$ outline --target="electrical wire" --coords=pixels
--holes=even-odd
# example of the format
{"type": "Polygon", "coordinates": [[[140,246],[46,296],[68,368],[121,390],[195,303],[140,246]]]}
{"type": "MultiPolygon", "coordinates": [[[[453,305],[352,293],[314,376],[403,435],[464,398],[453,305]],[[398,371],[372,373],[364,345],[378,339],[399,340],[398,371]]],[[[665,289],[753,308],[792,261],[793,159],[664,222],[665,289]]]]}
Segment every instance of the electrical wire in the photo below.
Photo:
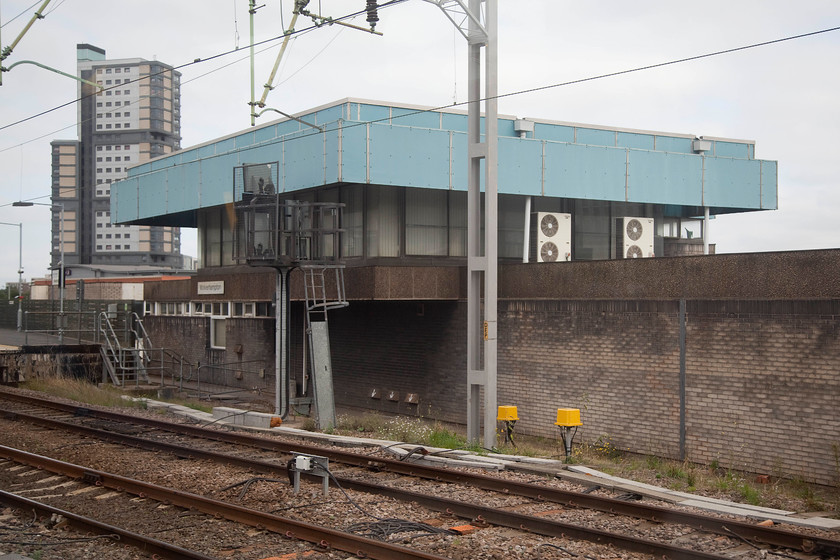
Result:
{"type": "MultiPolygon", "coordinates": [[[[153,74],[114,86],[91,93],[25,118],[0,127],[0,131],[29,121],[73,104],[108,90],[123,86],[127,83],[134,83],[144,79],[148,79],[191,66],[224,57],[248,48],[259,46],[283,39],[287,36],[298,36],[319,29],[324,24],[314,24],[305,28],[287,33],[257,42],[247,47],[236,48],[203,58],[196,58],[191,62],[184,63],[153,74]]],[[[365,13],[365,9],[332,19],[332,23],[354,18],[365,13]]],[[[379,6],[380,9],[399,4],[408,0],[392,0],[379,6]]]]}
{"type": "MultiPolygon", "coordinates": [[[[685,58],[604,74],[512,92],[497,95],[491,99],[496,99],[520,95],[617,76],[710,57],[772,44],[778,43],[840,30],[840,26],[783,38],[685,58]]],[[[206,156],[202,160],[208,160],[233,154],[237,154],[275,144],[301,140],[320,134],[335,131],[338,127],[330,128],[324,125],[320,130],[308,133],[298,134],[292,138],[276,138],[224,152],[206,156]]],[[[435,112],[467,105],[467,101],[447,104],[425,109],[419,109],[377,119],[352,123],[342,122],[341,126],[343,130],[385,122],[392,122],[398,119],[431,112],[435,112]]],[[[482,98],[477,101],[485,101],[492,98],[482,98]]],[[[136,174],[134,178],[140,177],[145,174],[136,174]]]]}
{"type": "Polygon", "coordinates": [[[41,2],[41,0],[36,0],[32,5],[28,7],[17,15],[12,18],[1,25],[0,26],[1,29],[18,18],[25,14],[41,2]]]}

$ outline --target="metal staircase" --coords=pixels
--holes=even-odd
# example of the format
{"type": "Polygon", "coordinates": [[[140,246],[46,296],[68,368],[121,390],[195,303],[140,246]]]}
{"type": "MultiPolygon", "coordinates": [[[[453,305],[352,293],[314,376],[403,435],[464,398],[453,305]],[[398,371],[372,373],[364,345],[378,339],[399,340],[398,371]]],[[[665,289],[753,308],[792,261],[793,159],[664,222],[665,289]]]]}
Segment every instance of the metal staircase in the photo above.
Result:
{"type": "Polygon", "coordinates": [[[111,381],[114,385],[123,386],[133,383],[137,384],[150,382],[147,370],[151,360],[149,350],[153,347],[140,318],[136,313],[118,313],[111,311],[100,313],[98,317],[98,329],[101,341],[100,350],[103,360],[103,381],[111,381]]]}

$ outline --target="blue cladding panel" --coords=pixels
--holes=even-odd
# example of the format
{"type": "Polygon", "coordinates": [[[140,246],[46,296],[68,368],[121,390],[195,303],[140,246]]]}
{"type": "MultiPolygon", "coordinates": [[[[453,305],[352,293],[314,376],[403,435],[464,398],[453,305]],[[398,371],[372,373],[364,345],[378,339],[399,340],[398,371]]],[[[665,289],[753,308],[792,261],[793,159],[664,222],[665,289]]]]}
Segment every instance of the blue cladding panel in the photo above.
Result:
{"type": "Polygon", "coordinates": [[[693,154],[692,143],[693,139],[687,138],[681,138],[657,135],[655,138],[656,146],[656,151],[664,151],[688,154],[693,154]]]}
{"type": "Polygon", "coordinates": [[[342,147],[342,180],[346,182],[359,183],[365,183],[366,179],[366,126],[355,126],[345,126],[342,131],[343,136],[342,147]]]}
{"type": "Polygon", "coordinates": [[[466,115],[454,114],[443,114],[442,119],[442,126],[444,130],[451,130],[461,132],[467,132],[467,122],[468,120],[466,115]]]}
{"type": "MultiPolygon", "coordinates": [[[[501,137],[518,137],[518,135],[515,131],[514,126],[514,121],[507,119],[500,119],[498,122],[498,135],[501,137]]],[[[530,133],[527,137],[531,137],[530,133]]]]}
{"type": "Polygon", "coordinates": [[[551,125],[539,123],[535,123],[535,137],[541,139],[552,141],[573,143],[575,139],[575,127],[558,125],[551,125]]]}
{"type": "Polygon", "coordinates": [[[274,125],[263,128],[254,131],[254,138],[257,143],[263,142],[267,140],[275,138],[277,134],[277,129],[276,125],[274,125]]]}
{"type": "Polygon", "coordinates": [[[526,139],[499,137],[499,160],[498,191],[504,193],[534,195],[542,195],[542,177],[542,142],[526,139]]]}
{"type": "Polygon", "coordinates": [[[308,188],[323,184],[323,134],[311,134],[304,132],[287,139],[285,147],[285,179],[284,183],[286,192],[308,188]]]}
{"type": "Polygon", "coordinates": [[[313,114],[305,115],[301,117],[304,120],[313,124],[321,125],[334,122],[344,117],[344,104],[320,110],[313,117],[313,114]],[[317,122],[312,122],[313,120],[317,122]]]}
{"type": "Polygon", "coordinates": [[[209,144],[196,149],[197,154],[199,158],[203,158],[210,157],[216,154],[216,144],[209,144]]]}
{"type": "Polygon", "coordinates": [[[171,168],[162,172],[156,181],[144,181],[140,186],[140,197],[138,203],[138,208],[140,216],[149,216],[166,214],[167,210],[166,206],[169,183],[169,175],[174,168],[171,168]]]}
{"type": "Polygon", "coordinates": [[[236,137],[232,137],[220,141],[214,144],[216,154],[228,152],[236,148],[236,137]]]}
{"type": "MultiPolygon", "coordinates": [[[[392,122],[371,125],[370,155],[367,151],[366,127],[344,122],[340,155],[337,129],[322,134],[293,120],[272,123],[213,143],[141,164],[129,170],[129,178],[112,185],[112,210],[116,221],[129,221],[231,202],[233,168],[244,163],[281,163],[279,188],[291,191],[337,182],[365,183],[370,159],[370,182],[390,185],[467,190],[467,115],[420,112],[392,122]],[[418,127],[400,126],[408,121],[423,125],[418,127]]],[[[575,144],[575,126],[535,123],[537,140],[516,138],[511,118],[499,121],[499,192],[551,196],[591,199],[642,202],[694,207],[705,204],[721,210],[777,208],[777,162],[750,160],[754,149],[751,143],[715,141],[716,156],[706,156],[705,193],[703,197],[701,157],[692,153],[692,137],[655,136],[651,133],[622,132],[581,127],[575,144]],[[545,148],[545,182],[542,186],[543,144],[545,148]],[[629,180],[625,160],[629,157],[629,180]]],[[[389,107],[352,102],[340,104],[308,115],[311,121],[335,123],[337,119],[388,120],[389,107]]],[[[394,108],[394,115],[414,113],[412,109],[394,108]]]]}
{"type": "Polygon", "coordinates": [[[602,130],[583,128],[577,128],[577,143],[589,145],[615,147],[615,132],[602,130]]]}
{"type": "Polygon", "coordinates": [[[750,159],[750,144],[719,141],[714,141],[713,155],[720,157],[729,157],[745,159],[750,159]]]}
{"type": "Polygon", "coordinates": [[[232,139],[236,147],[239,148],[250,146],[255,144],[255,137],[253,131],[249,131],[246,133],[237,135],[232,139]]]}
{"type": "Polygon", "coordinates": [[[761,208],[760,194],[760,162],[753,160],[721,159],[706,157],[705,162],[705,188],[704,205],[709,206],[744,208],[761,208]]]}
{"type": "Polygon", "coordinates": [[[657,203],[666,200],[671,204],[692,205],[698,206],[702,204],[702,158],[694,155],[633,150],[629,150],[629,187],[628,200],[634,202],[644,202],[657,203]]]}
{"type": "Polygon", "coordinates": [[[440,113],[418,110],[395,108],[392,111],[392,118],[391,123],[397,126],[412,127],[418,127],[432,129],[440,129],[440,113]]]}
{"type": "Polygon", "coordinates": [[[365,104],[361,106],[360,115],[360,120],[366,122],[370,121],[373,122],[387,122],[390,117],[390,111],[388,107],[369,105],[365,104]]]}
{"type": "Polygon", "coordinates": [[[410,186],[421,186],[435,188],[449,188],[449,131],[421,129],[382,125],[371,125],[370,156],[370,164],[371,182],[380,184],[410,186]]]}
{"type": "Polygon", "coordinates": [[[452,185],[453,189],[467,191],[468,189],[468,166],[467,162],[468,142],[468,137],[466,133],[453,133],[452,138],[452,162],[451,166],[452,174],[452,185]]]}
{"type": "Polygon", "coordinates": [[[572,144],[556,144],[546,143],[545,196],[623,201],[625,197],[625,150],[604,147],[584,146],[572,144]]]}
{"type": "Polygon", "coordinates": [[[776,161],[761,161],[762,188],[762,208],[767,209],[778,209],[778,193],[777,189],[778,165],[776,161]]]}
{"type": "Polygon", "coordinates": [[[339,181],[339,133],[337,129],[332,129],[324,134],[326,143],[325,149],[324,170],[324,183],[331,183],[339,181]]]}
{"type": "Polygon", "coordinates": [[[624,132],[617,132],[617,146],[620,147],[632,148],[648,150],[654,150],[654,136],[649,134],[628,133],[624,132]]]}
{"type": "Polygon", "coordinates": [[[137,211],[139,179],[134,178],[130,178],[114,182],[111,187],[110,207],[113,221],[120,222],[133,219],[137,217],[137,211]]]}

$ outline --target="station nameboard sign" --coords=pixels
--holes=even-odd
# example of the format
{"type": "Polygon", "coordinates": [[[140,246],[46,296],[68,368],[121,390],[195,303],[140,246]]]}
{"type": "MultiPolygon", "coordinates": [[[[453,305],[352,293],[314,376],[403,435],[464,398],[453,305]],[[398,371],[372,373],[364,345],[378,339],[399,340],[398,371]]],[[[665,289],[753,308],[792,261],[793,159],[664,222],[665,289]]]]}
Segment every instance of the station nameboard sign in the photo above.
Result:
{"type": "Polygon", "coordinates": [[[197,295],[224,295],[224,281],[207,281],[203,282],[197,282],[197,295]]]}

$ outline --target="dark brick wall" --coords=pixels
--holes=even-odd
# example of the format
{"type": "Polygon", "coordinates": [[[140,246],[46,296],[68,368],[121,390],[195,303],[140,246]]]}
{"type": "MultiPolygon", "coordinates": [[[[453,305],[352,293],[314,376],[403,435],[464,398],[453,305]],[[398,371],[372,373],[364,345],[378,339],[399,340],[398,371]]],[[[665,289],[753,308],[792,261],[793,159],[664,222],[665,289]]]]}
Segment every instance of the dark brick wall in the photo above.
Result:
{"type": "Polygon", "coordinates": [[[329,319],[336,398],[338,404],[364,407],[382,411],[419,415],[449,421],[463,421],[466,395],[465,374],[466,369],[464,327],[465,319],[465,305],[454,302],[354,302],[347,308],[332,312],[329,319]],[[417,404],[405,403],[407,393],[416,393],[420,399],[417,404]],[[370,398],[371,389],[378,389],[381,394],[379,399],[370,398]],[[398,393],[397,401],[388,399],[391,392],[398,393]]]}

